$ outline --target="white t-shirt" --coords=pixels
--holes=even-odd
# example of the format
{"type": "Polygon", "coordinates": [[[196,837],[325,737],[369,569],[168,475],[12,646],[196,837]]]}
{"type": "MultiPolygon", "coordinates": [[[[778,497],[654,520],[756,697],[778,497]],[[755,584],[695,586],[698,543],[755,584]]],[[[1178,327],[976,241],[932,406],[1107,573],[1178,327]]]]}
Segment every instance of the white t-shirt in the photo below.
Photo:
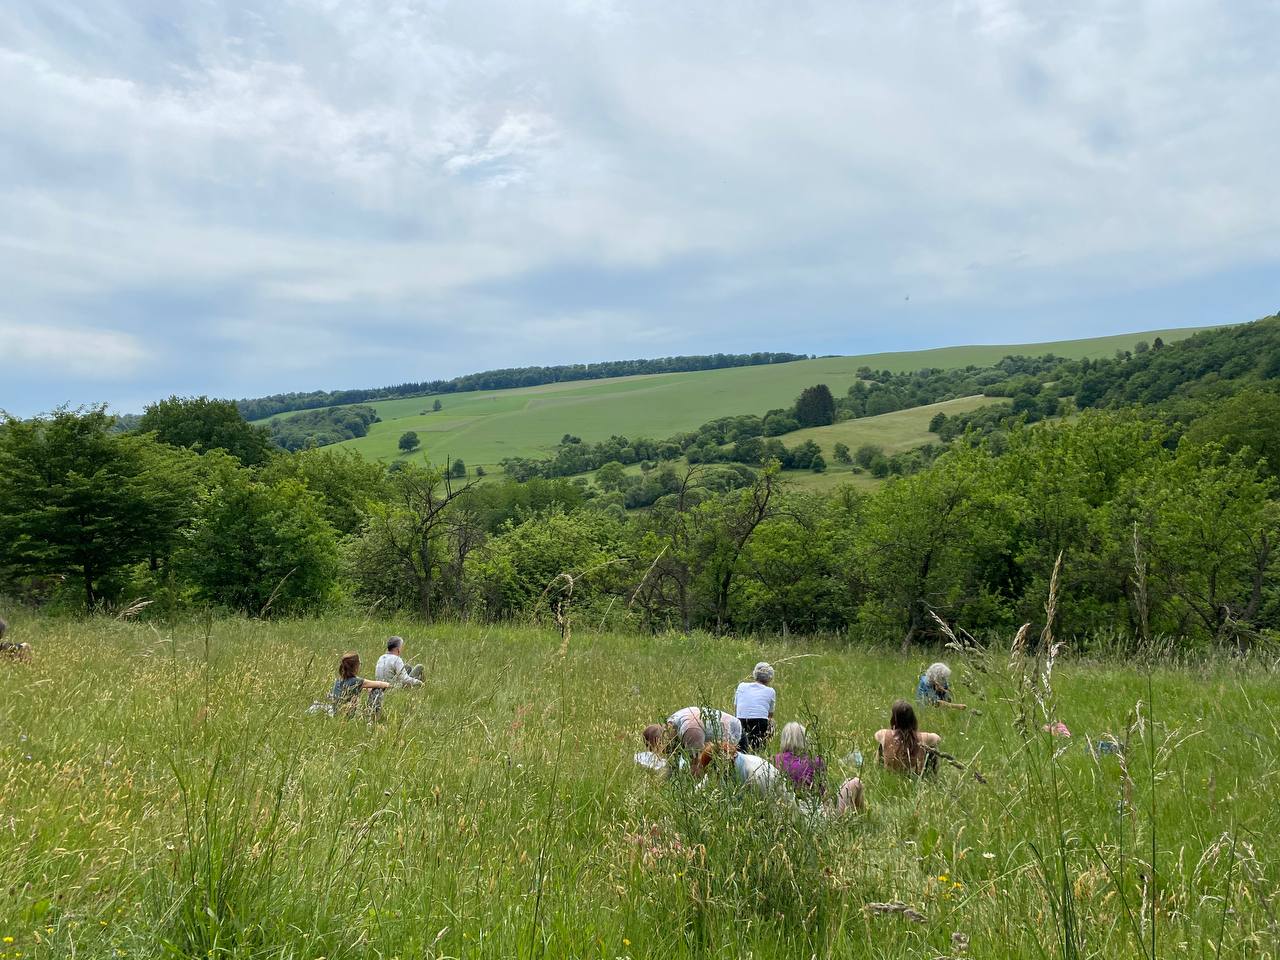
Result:
{"type": "Polygon", "coordinates": [[[736,689],[735,700],[735,711],[738,719],[768,719],[774,711],[776,700],[776,691],[773,687],[753,681],[741,682],[736,689]]]}
{"type": "MultiPolygon", "coordinates": [[[[702,727],[704,731],[710,736],[700,707],[687,707],[673,714],[666,722],[676,727],[677,733],[683,735],[686,729],[692,726],[702,727]]],[[[736,744],[742,737],[742,726],[737,717],[722,711],[713,711],[718,715],[719,723],[719,733],[724,739],[736,744]]]]}
{"type": "Polygon", "coordinates": [[[421,685],[422,681],[410,676],[406,670],[404,661],[399,655],[389,652],[382,655],[377,662],[375,670],[375,679],[381,681],[399,685],[416,686],[421,685]]]}
{"type": "Polygon", "coordinates": [[[660,772],[666,769],[667,765],[666,759],[651,751],[643,751],[635,754],[635,761],[637,764],[652,770],[660,772]]]}
{"type": "Polygon", "coordinates": [[[785,792],[786,788],[780,772],[764,757],[739,752],[735,758],[735,774],[740,782],[764,796],[776,791],[785,792]]]}

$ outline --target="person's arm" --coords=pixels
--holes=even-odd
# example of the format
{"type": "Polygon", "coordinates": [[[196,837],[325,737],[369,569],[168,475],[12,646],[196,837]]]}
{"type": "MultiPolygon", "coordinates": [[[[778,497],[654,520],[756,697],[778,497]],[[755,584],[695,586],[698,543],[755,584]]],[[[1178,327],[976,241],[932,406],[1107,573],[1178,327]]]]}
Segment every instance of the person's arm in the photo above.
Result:
{"type": "Polygon", "coordinates": [[[398,658],[396,677],[401,684],[408,686],[421,686],[423,681],[416,679],[409,674],[402,658],[398,658]]]}
{"type": "Polygon", "coordinates": [[[935,703],[936,706],[957,710],[963,710],[967,709],[967,705],[939,698],[935,703]]]}
{"type": "Polygon", "coordinates": [[[366,690],[381,689],[389,689],[392,685],[388,682],[376,680],[364,679],[362,683],[362,689],[366,690]]]}

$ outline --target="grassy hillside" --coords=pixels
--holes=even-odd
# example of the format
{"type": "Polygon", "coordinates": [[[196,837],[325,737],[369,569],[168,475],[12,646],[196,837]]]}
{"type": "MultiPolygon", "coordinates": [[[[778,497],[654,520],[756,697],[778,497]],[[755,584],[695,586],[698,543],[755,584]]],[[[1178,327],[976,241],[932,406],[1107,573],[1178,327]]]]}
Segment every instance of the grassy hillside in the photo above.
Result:
{"type": "Polygon", "coordinates": [[[425,453],[435,462],[460,457],[470,466],[495,467],[504,457],[548,455],[566,432],[590,441],[619,435],[661,438],[695,427],[713,418],[789,406],[804,387],[823,381],[840,394],[854,382],[856,369],[863,366],[898,371],[992,363],[1006,355],[1052,353],[1071,358],[1108,356],[1158,335],[1168,342],[1188,337],[1202,327],[1144,332],[1110,337],[1035,344],[965,346],[918,351],[827,358],[774,365],[546,385],[522,389],[444,395],[440,412],[430,412],[434,397],[371,402],[383,421],[371,427],[369,435],[343,444],[372,459],[391,460],[399,456],[398,439],[407,430],[418,432],[425,453]]]}
{"type": "Polygon", "coordinates": [[[604,634],[583,623],[567,646],[552,632],[512,626],[436,625],[355,617],[278,623],[232,620],[172,628],[99,620],[68,622],[14,616],[14,636],[35,644],[35,663],[6,665],[7,692],[0,704],[0,783],[4,783],[0,954],[29,960],[166,957],[229,960],[356,960],[362,958],[840,958],[1146,957],[1153,915],[1162,956],[1250,957],[1270,956],[1280,864],[1267,842],[1280,826],[1280,807],[1266,798],[1280,773],[1280,693],[1267,664],[1225,662],[1186,669],[1059,661],[1045,710],[1071,727],[1071,740],[1039,733],[1044,715],[1002,653],[955,658],[957,696],[982,709],[922,712],[921,727],[985,775],[984,781],[945,766],[935,780],[918,781],[876,768],[874,730],[886,725],[892,699],[911,695],[926,657],[730,638],[604,634]],[[730,707],[736,682],[761,658],[777,663],[778,721],[804,720],[836,784],[857,772],[865,782],[870,812],[846,818],[745,794],[717,773],[699,791],[684,777],[665,783],[632,762],[642,726],[691,703],[730,707]],[[380,724],[307,715],[307,706],[329,689],[338,654],[355,647],[368,669],[390,632],[409,637],[408,657],[428,662],[425,689],[391,692],[380,724]],[[920,918],[875,914],[867,905],[899,901],[920,918]],[[1093,754],[1085,740],[1112,735],[1125,752],[1093,754]],[[1032,710],[1029,739],[1017,735],[1020,695],[1032,710]]]}

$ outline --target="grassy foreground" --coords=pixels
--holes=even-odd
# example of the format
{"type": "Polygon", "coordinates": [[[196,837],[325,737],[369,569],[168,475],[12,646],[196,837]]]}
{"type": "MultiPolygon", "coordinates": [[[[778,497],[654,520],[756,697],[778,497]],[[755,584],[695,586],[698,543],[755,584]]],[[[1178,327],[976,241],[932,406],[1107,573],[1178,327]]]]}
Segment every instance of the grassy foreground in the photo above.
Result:
{"type": "Polygon", "coordinates": [[[910,694],[923,661],[876,652],[701,637],[593,635],[583,623],[566,648],[553,631],[342,619],[272,623],[231,620],[164,628],[102,620],[75,622],[14,617],[14,637],[36,645],[34,664],[8,664],[0,716],[0,957],[402,958],[457,957],[1277,957],[1280,699],[1273,666],[1225,663],[1153,670],[1059,660],[1048,707],[1076,736],[1057,741],[1040,732],[1042,708],[1006,663],[1009,653],[951,655],[960,694],[982,713],[927,712],[922,727],[942,733],[943,747],[982,771],[986,784],[951,768],[924,784],[863,767],[871,812],[841,821],[810,817],[717,787],[700,791],[657,781],[631,763],[642,724],[692,702],[731,707],[733,686],[762,657],[778,664],[779,720],[805,719],[837,772],[854,747],[873,757],[872,731],[885,724],[891,699],[910,694]],[[328,688],[338,653],[355,647],[371,665],[389,632],[409,637],[409,658],[428,662],[428,688],[394,693],[380,725],[307,716],[305,708],[328,688]],[[1110,733],[1129,745],[1124,755],[1092,755],[1084,739],[1110,733]],[[870,912],[867,903],[902,901],[925,919],[870,912]],[[1033,734],[1024,742],[1013,719],[1026,709],[1033,734]]]}

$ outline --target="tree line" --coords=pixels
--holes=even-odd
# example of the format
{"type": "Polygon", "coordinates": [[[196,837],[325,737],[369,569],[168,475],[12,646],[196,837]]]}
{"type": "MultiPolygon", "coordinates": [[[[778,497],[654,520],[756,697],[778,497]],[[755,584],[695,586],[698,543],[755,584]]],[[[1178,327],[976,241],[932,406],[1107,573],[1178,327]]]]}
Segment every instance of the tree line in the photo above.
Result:
{"type": "Polygon", "coordinates": [[[853,639],[913,643],[936,639],[936,615],[980,635],[1039,619],[1058,557],[1058,629],[1062,635],[1119,643],[1162,634],[1184,644],[1246,645],[1273,638],[1280,627],[1280,580],[1275,547],[1280,525],[1275,477],[1246,441],[1232,451],[1217,438],[1184,431],[1175,439],[1165,423],[1132,410],[1088,412],[1070,421],[1014,426],[1001,443],[956,444],[923,470],[864,493],[847,486],[828,496],[789,490],[775,462],[761,467],[691,465],[665,474],[663,490],[645,510],[628,510],[617,490],[596,493],[571,480],[538,478],[478,484],[422,461],[386,468],[347,451],[274,452],[255,466],[205,441],[179,447],[151,433],[114,433],[102,408],[3,421],[0,440],[0,590],[17,601],[66,608],[110,609],[147,598],[155,611],[212,606],[266,617],[357,605],[442,617],[507,618],[589,616],[592,622],[652,629],[835,632],[853,639]]]}

